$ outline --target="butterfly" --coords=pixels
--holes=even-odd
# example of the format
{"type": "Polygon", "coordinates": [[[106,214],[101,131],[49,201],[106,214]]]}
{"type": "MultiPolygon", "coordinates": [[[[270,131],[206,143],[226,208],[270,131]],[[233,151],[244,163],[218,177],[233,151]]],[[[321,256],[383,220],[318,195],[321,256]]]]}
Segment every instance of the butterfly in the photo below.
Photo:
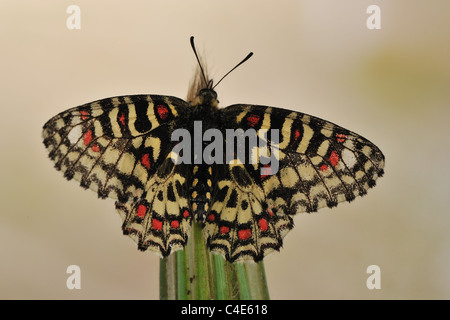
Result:
{"type": "MultiPolygon", "coordinates": [[[[134,239],[140,249],[153,251],[164,257],[186,246],[193,219],[201,223],[206,242],[211,251],[220,253],[230,262],[245,260],[261,260],[268,254],[281,248],[284,236],[294,227],[293,216],[302,212],[314,212],[323,207],[335,207],[339,202],[350,201],[367,193],[384,173],[384,155],[373,143],[359,135],[332,123],[307,114],[274,107],[248,104],[236,104],[220,109],[212,81],[207,80],[191,38],[191,44],[203,75],[203,85],[196,98],[188,102],[175,97],[149,94],[112,97],[92,102],[64,111],[50,119],[43,127],[44,144],[56,169],[62,171],[66,179],[79,181],[81,186],[95,191],[100,198],[112,198],[123,222],[122,232],[134,239]],[[198,161],[198,157],[174,152],[181,140],[174,140],[173,135],[178,129],[193,136],[200,122],[202,135],[212,129],[226,137],[227,130],[262,133],[270,130],[278,134],[265,134],[263,140],[270,149],[269,156],[276,152],[276,170],[261,161],[242,161],[238,154],[242,148],[249,152],[249,158],[261,151],[259,147],[251,148],[243,143],[227,149],[227,140],[221,143],[225,148],[224,155],[232,160],[213,162],[198,161]],[[174,160],[181,156],[193,161],[178,162],[174,160]]],[[[204,141],[191,141],[192,148],[207,147],[204,141]]],[[[251,53],[231,71],[249,58],[251,53]]]]}

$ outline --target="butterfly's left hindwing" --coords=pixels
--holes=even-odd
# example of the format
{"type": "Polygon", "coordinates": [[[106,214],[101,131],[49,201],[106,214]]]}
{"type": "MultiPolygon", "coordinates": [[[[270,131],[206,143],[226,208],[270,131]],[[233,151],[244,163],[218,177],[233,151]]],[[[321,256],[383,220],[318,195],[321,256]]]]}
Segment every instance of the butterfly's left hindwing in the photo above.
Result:
{"type": "Polygon", "coordinates": [[[184,248],[188,239],[192,217],[189,207],[188,200],[185,195],[188,193],[187,186],[189,171],[185,164],[180,164],[175,166],[172,159],[177,156],[170,153],[158,168],[156,173],[150,177],[145,188],[144,194],[139,198],[131,200],[125,203],[116,202],[116,207],[123,220],[123,224],[122,228],[125,234],[133,238],[138,245],[138,248],[143,251],[147,249],[158,252],[163,256],[167,256],[172,252],[184,248]]]}

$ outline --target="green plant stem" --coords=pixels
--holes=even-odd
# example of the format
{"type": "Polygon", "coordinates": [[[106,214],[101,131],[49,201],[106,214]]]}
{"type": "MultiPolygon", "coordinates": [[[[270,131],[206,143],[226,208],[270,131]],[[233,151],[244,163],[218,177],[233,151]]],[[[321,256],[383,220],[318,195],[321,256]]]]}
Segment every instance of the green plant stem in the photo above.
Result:
{"type": "Polygon", "coordinates": [[[240,296],[240,300],[250,300],[251,298],[251,292],[249,286],[249,280],[246,272],[244,263],[240,262],[237,262],[235,266],[238,281],[240,296]]]}
{"type": "Polygon", "coordinates": [[[193,223],[193,232],[195,252],[194,257],[195,278],[192,280],[195,284],[195,294],[194,299],[199,300],[213,299],[212,288],[213,284],[211,280],[211,266],[210,262],[211,260],[204,241],[203,238],[201,225],[198,223],[193,223]]]}
{"type": "Polygon", "coordinates": [[[268,291],[263,261],[256,263],[252,261],[231,263],[225,260],[221,254],[212,254],[207,247],[202,232],[201,223],[193,222],[191,235],[185,248],[160,260],[160,299],[199,300],[226,300],[239,299],[243,300],[258,299],[269,299],[268,291]]]}
{"type": "Polygon", "coordinates": [[[269,294],[266,280],[265,275],[264,265],[262,262],[254,263],[250,262],[245,264],[246,273],[248,281],[248,287],[250,290],[250,295],[253,299],[264,300],[269,300],[269,294]]]}
{"type": "Polygon", "coordinates": [[[188,281],[187,270],[185,260],[185,254],[184,250],[180,250],[176,252],[176,265],[177,271],[176,269],[177,287],[177,299],[180,300],[187,300],[188,298],[188,281]]]}
{"type": "Polygon", "coordinates": [[[160,281],[160,289],[159,293],[160,297],[160,300],[168,300],[167,290],[167,286],[166,267],[167,263],[166,259],[160,259],[160,269],[159,273],[160,281]]]}

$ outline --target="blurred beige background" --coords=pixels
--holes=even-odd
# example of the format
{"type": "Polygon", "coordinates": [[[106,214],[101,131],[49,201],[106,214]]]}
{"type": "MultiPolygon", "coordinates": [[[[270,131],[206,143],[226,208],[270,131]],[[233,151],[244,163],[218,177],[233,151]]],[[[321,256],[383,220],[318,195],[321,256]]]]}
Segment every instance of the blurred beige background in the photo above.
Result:
{"type": "Polygon", "coordinates": [[[0,5],[0,65],[1,129],[0,150],[0,299],[158,299],[159,258],[155,254],[138,252],[133,241],[120,233],[121,222],[112,200],[98,200],[95,194],[65,180],[48,159],[41,138],[41,128],[48,119],[67,108],[109,96],[143,93],[167,94],[184,98],[196,64],[188,39],[194,34],[199,51],[205,55],[211,75],[217,80],[251,50],[255,53],[253,58],[227,78],[217,89],[222,106],[243,102],[283,107],[315,115],[359,133],[379,146],[386,156],[386,174],[366,197],[312,214],[302,214],[295,217],[296,226],[287,237],[282,252],[268,256],[265,263],[271,299],[450,299],[450,181],[449,160],[450,36],[449,1],[382,0],[225,1],[23,1],[1,0],[0,5]],[[82,290],[66,289],[66,267],[72,264],[80,265],[82,274],[82,290]],[[381,7],[381,30],[368,30],[366,7],[375,3],[381,7]],[[81,7],[81,30],[68,30],[66,9],[71,3],[81,7]],[[366,268],[373,264],[381,267],[381,290],[368,290],[366,268]]]}

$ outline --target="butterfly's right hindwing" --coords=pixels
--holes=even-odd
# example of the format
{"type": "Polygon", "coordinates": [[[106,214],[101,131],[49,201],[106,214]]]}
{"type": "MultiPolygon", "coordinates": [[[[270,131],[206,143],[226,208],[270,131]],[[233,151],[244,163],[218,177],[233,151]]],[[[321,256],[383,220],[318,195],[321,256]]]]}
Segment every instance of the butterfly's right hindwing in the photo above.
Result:
{"type": "Polygon", "coordinates": [[[132,198],[141,196],[144,192],[146,183],[166,157],[171,148],[170,137],[177,120],[185,116],[189,109],[189,105],[183,100],[173,97],[153,95],[134,95],[109,98],[97,101],[73,108],[59,114],[48,121],[44,126],[43,131],[44,143],[57,169],[62,171],[67,179],[75,179],[85,188],[89,188],[97,192],[99,197],[109,197],[125,202],[132,198]]]}

